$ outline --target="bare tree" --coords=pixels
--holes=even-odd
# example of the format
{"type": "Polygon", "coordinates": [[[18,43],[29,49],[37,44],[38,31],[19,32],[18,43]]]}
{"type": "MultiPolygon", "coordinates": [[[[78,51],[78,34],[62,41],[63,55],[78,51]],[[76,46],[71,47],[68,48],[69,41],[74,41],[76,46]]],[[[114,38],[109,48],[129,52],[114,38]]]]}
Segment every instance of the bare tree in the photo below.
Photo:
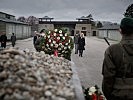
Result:
{"type": "Polygon", "coordinates": [[[23,16],[20,17],[16,20],[22,22],[26,23],[26,18],[23,16]]]}
{"type": "Polygon", "coordinates": [[[31,31],[33,36],[34,31],[38,31],[38,26],[39,22],[38,18],[37,18],[33,16],[29,16],[26,21],[31,27],[31,31]]]}
{"type": "Polygon", "coordinates": [[[30,16],[28,17],[26,22],[30,25],[35,25],[39,23],[39,22],[38,18],[37,18],[33,16],[30,16]]]}
{"type": "Polygon", "coordinates": [[[101,22],[99,21],[98,20],[97,27],[97,28],[101,28],[103,26],[101,22]]]}

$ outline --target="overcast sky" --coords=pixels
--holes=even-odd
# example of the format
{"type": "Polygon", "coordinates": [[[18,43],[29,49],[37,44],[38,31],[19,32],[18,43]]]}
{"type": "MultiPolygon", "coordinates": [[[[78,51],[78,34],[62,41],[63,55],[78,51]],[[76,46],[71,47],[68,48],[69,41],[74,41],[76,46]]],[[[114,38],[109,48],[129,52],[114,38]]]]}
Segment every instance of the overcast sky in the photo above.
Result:
{"type": "Polygon", "coordinates": [[[56,20],[73,21],[71,20],[75,21],[77,17],[78,18],[82,16],[86,16],[90,14],[92,14],[93,19],[96,21],[108,21],[115,22],[119,23],[121,18],[125,17],[123,15],[129,5],[133,3],[133,0],[0,0],[0,11],[3,12],[13,15],[15,15],[17,19],[19,16],[23,16],[27,17],[33,15],[31,16],[40,17],[38,18],[46,16],[53,17],[55,21],[56,20]]]}

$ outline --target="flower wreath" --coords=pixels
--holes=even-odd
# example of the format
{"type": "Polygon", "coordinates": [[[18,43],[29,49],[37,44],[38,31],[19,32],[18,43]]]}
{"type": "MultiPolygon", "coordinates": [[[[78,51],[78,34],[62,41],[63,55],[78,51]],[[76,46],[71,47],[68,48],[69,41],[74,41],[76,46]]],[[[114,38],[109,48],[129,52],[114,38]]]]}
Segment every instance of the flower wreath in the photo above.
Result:
{"type": "Polygon", "coordinates": [[[83,89],[84,95],[86,100],[105,100],[104,95],[102,93],[99,89],[97,85],[94,86],[86,88],[83,87],[83,89]]]}
{"type": "Polygon", "coordinates": [[[53,29],[55,30],[45,31],[45,35],[44,33],[42,40],[41,38],[41,42],[40,44],[41,50],[42,50],[47,54],[51,54],[49,55],[55,54],[56,56],[63,57],[69,60],[70,60],[71,53],[74,46],[73,40],[72,39],[68,33],[67,34],[67,30],[63,29],[53,29]]]}

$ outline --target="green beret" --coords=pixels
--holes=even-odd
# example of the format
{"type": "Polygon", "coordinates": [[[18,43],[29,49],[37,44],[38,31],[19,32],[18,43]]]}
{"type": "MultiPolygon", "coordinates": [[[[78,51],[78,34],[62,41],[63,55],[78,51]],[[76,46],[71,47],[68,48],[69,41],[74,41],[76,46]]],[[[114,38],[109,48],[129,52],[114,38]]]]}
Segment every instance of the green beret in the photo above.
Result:
{"type": "Polygon", "coordinates": [[[127,27],[133,28],[133,18],[126,17],[122,19],[121,22],[120,27],[123,28],[129,28],[127,27]]]}

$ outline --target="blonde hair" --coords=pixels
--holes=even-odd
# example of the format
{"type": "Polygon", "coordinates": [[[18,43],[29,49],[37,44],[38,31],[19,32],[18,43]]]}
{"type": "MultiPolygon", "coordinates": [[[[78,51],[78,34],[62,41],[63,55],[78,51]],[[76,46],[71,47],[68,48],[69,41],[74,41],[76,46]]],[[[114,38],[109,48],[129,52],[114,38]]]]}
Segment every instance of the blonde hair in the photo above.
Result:
{"type": "Polygon", "coordinates": [[[81,32],[80,37],[83,37],[84,39],[84,33],[82,33],[81,32]]]}

